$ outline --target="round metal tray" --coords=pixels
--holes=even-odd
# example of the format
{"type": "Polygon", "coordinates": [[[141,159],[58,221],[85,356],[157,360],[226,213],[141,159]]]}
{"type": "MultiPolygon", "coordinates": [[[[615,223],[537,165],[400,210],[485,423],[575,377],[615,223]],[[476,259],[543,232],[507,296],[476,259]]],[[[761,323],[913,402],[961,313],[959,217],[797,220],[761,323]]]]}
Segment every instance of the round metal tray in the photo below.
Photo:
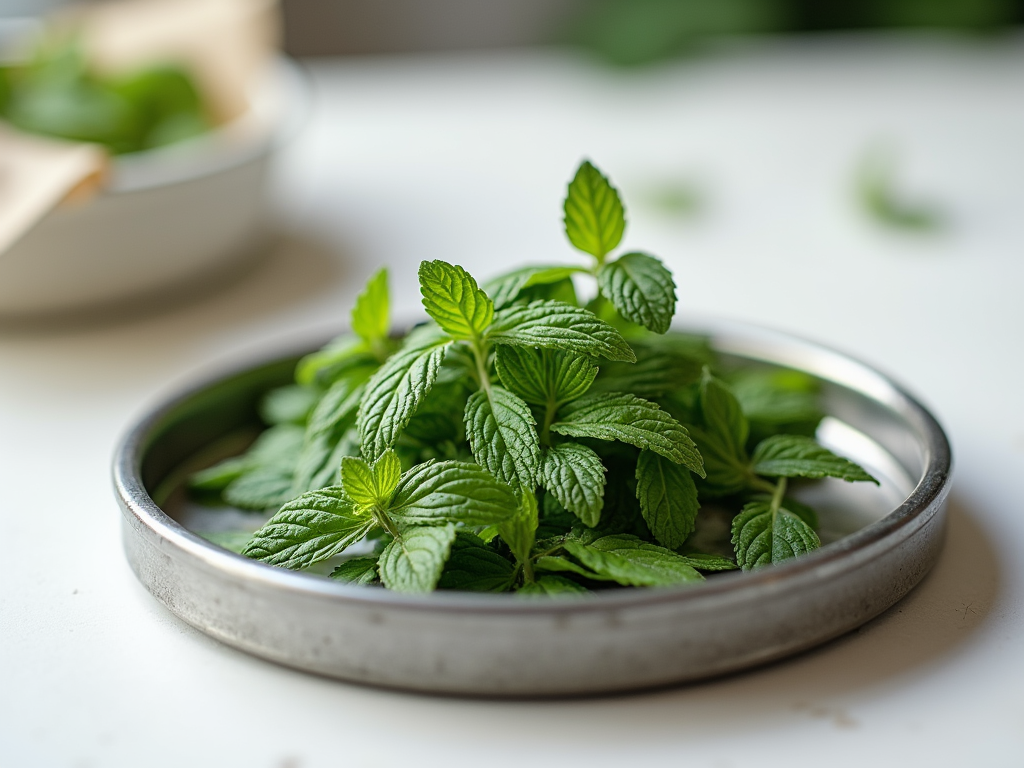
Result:
{"type": "Polygon", "coordinates": [[[767,362],[805,371],[821,379],[828,414],[818,438],[864,464],[883,481],[875,496],[843,498],[854,485],[825,480],[824,497],[838,499],[835,517],[849,530],[812,554],[776,567],[715,575],[702,585],[673,588],[614,590],[577,598],[551,599],[445,592],[415,597],[374,588],[345,585],[317,575],[291,572],[252,561],[212,544],[185,528],[153,501],[182,478],[182,467],[221,437],[257,421],[255,406],[262,391],[288,381],[296,356],[257,365],[188,391],[155,409],[128,432],[114,458],[114,483],[123,514],[124,545],[130,565],[146,588],[174,614],[205,633],[239,649],[288,666],[346,680],[421,691],[500,696],[546,696],[618,691],[693,680],[739,670],[804,650],[856,628],[897,602],[921,580],[938,556],[945,533],[945,501],[950,485],[951,457],[948,440],[934,418],[903,389],[872,368],[821,346],[763,329],[731,323],[691,321],[676,328],[707,335],[724,359],[767,362]]]}

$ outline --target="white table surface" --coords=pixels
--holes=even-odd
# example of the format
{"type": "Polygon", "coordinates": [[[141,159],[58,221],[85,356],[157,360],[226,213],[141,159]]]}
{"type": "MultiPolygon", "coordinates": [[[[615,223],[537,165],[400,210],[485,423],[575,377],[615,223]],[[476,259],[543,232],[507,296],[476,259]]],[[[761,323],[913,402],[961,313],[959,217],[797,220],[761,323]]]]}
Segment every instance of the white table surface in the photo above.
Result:
{"type": "Polygon", "coordinates": [[[121,321],[0,330],[0,760],[3,766],[191,766],[297,768],[328,766],[469,765],[707,766],[1024,765],[1024,490],[1024,418],[1021,389],[1024,378],[1024,39],[983,43],[893,37],[768,42],[639,73],[612,72],[560,53],[489,53],[319,62],[310,66],[319,103],[306,132],[282,157],[272,191],[287,237],[267,260],[226,288],[121,321]],[[949,543],[935,571],[909,598],[855,633],[795,659],[721,681],[629,696],[545,703],[473,701],[412,695],[347,685],[280,668],[218,644],[176,620],[137,584],[121,553],[119,517],[109,482],[109,460],[119,434],[154,400],[209,368],[340,325],[364,278],[381,262],[392,266],[400,316],[417,314],[414,266],[421,258],[445,258],[485,277],[520,261],[573,259],[559,228],[563,187],[582,156],[592,157],[624,191],[630,219],[625,245],[659,253],[676,271],[682,310],[753,320],[822,340],[882,367],[922,396],[946,425],[955,447],[956,475],[949,543]],[[858,158],[878,138],[900,148],[901,181],[908,193],[934,201],[948,213],[946,230],[931,234],[893,233],[867,220],[851,201],[851,177],[858,158]],[[706,205],[694,216],[669,216],[644,203],[651,188],[676,180],[699,187],[706,205]]]}

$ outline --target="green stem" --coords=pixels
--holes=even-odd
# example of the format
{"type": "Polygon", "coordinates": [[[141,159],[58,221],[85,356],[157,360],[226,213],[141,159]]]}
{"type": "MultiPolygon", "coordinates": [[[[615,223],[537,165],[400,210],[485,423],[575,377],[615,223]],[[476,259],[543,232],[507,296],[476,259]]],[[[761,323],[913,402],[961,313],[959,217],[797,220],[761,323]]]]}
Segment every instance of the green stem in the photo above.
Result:
{"type": "Polygon", "coordinates": [[[542,447],[550,447],[550,427],[555,417],[559,403],[552,400],[548,400],[546,407],[544,419],[541,430],[539,434],[539,440],[542,447]]]}
{"type": "Polygon", "coordinates": [[[771,513],[773,518],[781,506],[784,498],[787,486],[787,479],[783,477],[779,479],[779,480],[775,487],[771,501],[771,513]]]}
{"type": "Polygon", "coordinates": [[[524,583],[525,584],[533,583],[535,580],[535,576],[531,559],[529,557],[521,563],[523,569],[524,583]]]}
{"type": "Polygon", "coordinates": [[[474,339],[471,343],[471,348],[476,366],[477,375],[479,379],[480,385],[490,400],[491,390],[491,384],[486,364],[487,358],[487,351],[483,346],[479,339],[474,339]]]}
{"type": "Polygon", "coordinates": [[[383,508],[378,506],[373,508],[371,513],[375,522],[389,534],[398,540],[399,536],[397,529],[383,508]]]}

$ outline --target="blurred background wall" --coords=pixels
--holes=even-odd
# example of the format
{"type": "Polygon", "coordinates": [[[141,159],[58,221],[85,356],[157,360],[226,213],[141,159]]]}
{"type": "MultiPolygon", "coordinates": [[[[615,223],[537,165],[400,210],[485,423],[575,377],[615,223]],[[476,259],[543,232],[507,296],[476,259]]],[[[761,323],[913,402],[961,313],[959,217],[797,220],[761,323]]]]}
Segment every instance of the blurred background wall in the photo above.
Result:
{"type": "Polygon", "coordinates": [[[307,56],[457,49],[560,43],[578,44],[614,64],[641,64],[684,53],[715,37],[765,32],[873,29],[891,27],[957,30],[988,35],[1024,22],[1024,0],[734,0],[284,0],[286,47],[293,55],[307,56]]]}

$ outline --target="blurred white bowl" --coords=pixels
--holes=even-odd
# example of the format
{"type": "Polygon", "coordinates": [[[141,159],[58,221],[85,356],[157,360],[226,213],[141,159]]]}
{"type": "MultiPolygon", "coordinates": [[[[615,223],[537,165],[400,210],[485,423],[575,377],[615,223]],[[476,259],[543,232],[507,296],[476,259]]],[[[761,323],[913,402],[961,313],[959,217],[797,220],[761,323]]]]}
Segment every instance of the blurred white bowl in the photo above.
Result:
{"type": "Polygon", "coordinates": [[[158,149],[114,158],[113,177],[104,192],[86,203],[66,205],[53,210],[0,257],[0,315],[17,316],[73,312],[159,292],[169,287],[187,288],[189,283],[206,274],[225,273],[256,252],[268,234],[265,212],[265,180],[270,153],[298,128],[308,108],[308,93],[303,76],[295,65],[280,58],[252,92],[250,110],[237,119],[201,137],[158,149]]]}

